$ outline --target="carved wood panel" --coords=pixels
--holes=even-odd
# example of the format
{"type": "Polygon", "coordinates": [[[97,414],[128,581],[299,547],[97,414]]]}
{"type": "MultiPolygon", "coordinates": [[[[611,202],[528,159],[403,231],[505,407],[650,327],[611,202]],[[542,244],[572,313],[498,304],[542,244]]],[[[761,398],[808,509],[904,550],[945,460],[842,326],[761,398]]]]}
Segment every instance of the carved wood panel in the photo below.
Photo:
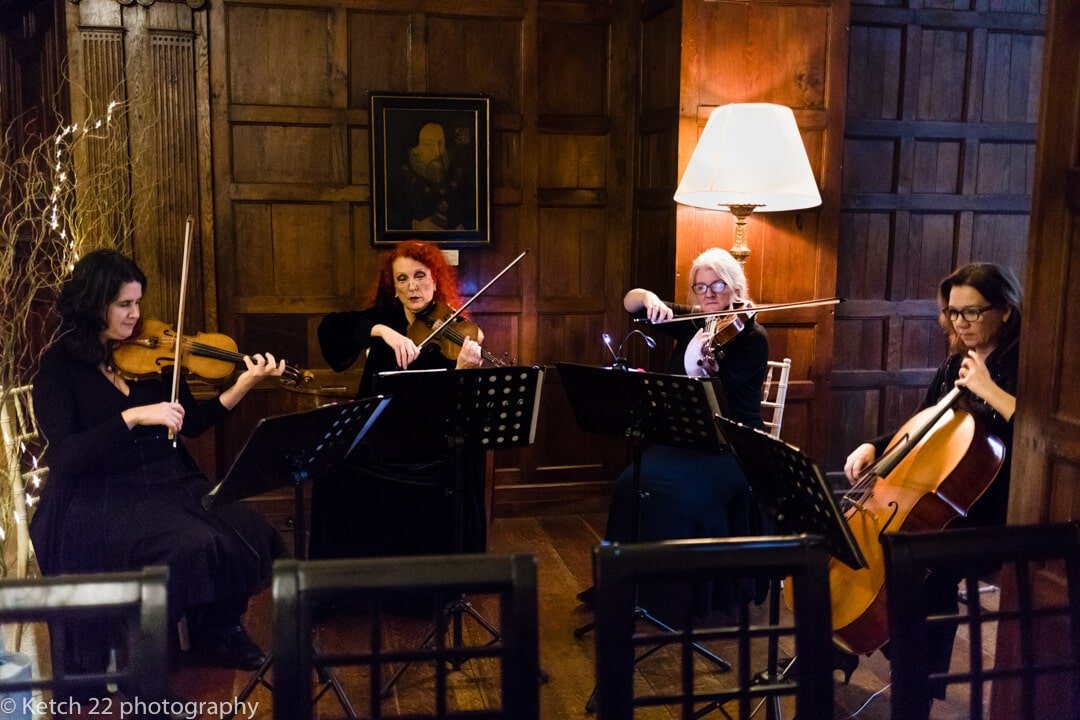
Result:
{"type": "Polygon", "coordinates": [[[65,4],[69,53],[71,112],[73,122],[104,118],[111,101],[124,105],[110,131],[128,135],[128,158],[104,158],[92,146],[77,161],[77,171],[101,164],[129,167],[129,172],[107,178],[109,188],[83,188],[87,193],[115,199],[101,207],[101,232],[113,236],[147,272],[149,285],[143,304],[143,314],[171,322],[176,319],[185,222],[189,215],[196,219],[188,292],[187,317],[199,328],[215,326],[217,312],[214,255],[214,224],[209,201],[209,115],[205,68],[207,40],[205,16],[185,6],[165,5],[122,7],[109,0],[87,0],[78,4],[65,4]]]}
{"type": "Polygon", "coordinates": [[[1046,7],[1039,3],[977,0],[974,4],[914,4],[892,8],[857,1],[852,10],[837,291],[848,300],[837,311],[827,468],[837,480],[845,457],[859,442],[896,428],[920,402],[924,390],[945,353],[944,337],[937,326],[936,292],[939,281],[958,266],[977,260],[999,262],[1021,272],[1025,259],[1046,7]]]}

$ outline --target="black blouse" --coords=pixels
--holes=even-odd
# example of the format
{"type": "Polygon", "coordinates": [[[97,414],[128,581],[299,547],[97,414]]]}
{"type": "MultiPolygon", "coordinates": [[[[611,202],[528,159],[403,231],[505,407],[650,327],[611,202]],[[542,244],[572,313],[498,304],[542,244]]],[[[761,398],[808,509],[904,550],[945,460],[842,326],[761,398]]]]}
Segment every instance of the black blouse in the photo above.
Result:
{"type": "MultiPolygon", "coordinates": [[[[380,338],[373,338],[370,333],[374,325],[383,324],[404,335],[408,332],[408,323],[403,307],[396,302],[388,307],[376,306],[364,310],[332,313],[325,317],[318,328],[318,336],[322,353],[327,362],[334,371],[341,372],[351,367],[364,352],[368,352],[356,398],[373,396],[374,378],[378,373],[398,369],[396,356],[392,348],[380,338]]],[[[456,363],[431,350],[426,350],[409,366],[409,370],[436,369],[453,369],[456,363]]]]}
{"type": "MultiPolygon", "coordinates": [[[[717,358],[718,370],[715,376],[721,381],[727,405],[729,418],[756,428],[764,428],[761,413],[761,389],[767,369],[768,353],[768,340],[766,330],[752,318],[743,331],[723,346],[723,354],[717,358]]],[[[675,339],[676,345],[669,369],[672,374],[685,375],[684,356],[690,342],[702,325],[701,320],[656,324],[655,329],[675,339]]],[[[677,305],[672,307],[676,315],[689,313],[693,310],[688,306],[677,305]]],[[[645,317],[645,310],[634,313],[634,317],[645,317]]]]}
{"type": "MultiPolygon", "coordinates": [[[[95,477],[135,469],[175,452],[163,426],[137,426],[129,430],[120,413],[130,408],[169,400],[171,378],[128,382],[130,394],[126,396],[96,367],[77,360],[58,345],[46,352],[34,384],[34,405],[41,431],[48,442],[45,459],[50,469],[50,479],[45,488],[55,487],[62,482],[92,482],[95,477]]],[[[179,400],[185,411],[181,434],[190,437],[197,436],[226,416],[229,412],[216,398],[200,402],[194,398],[185,382],[181,379],[179,400]]],[[[42,505],[48,501],[48,493],[43,491],[42,505]]]]}
{"type": "MultiPolygon", "coordinates": [[[[989,488],[970,510],[968,517],[952,526],[963,526],[1000,525],[1005,523],[1011,474],[1011,459],[1013,439],[1013,419],[1006,420],[982,399],[970,392],[964,391],[957,402],[959,407],[979,417],[983,422],[987,432],[1001,440],[1005,449],[1003,465],[989,488]]],[[[1015,397],[1017,390],[1019,347],[1017,343],[1012,343],[992,353],[987,359],[987,367],[994,382],[1006,392],[1015,397]]],[[[931,407],[952,390],[959,375],[959,369],[967,352],[951,354],[940,366],[928,388],[919,411],[931,407]]],[[[893,434],[887,434],[870,441],[874,445],[878,457],[886,450],[893,434]]]]}

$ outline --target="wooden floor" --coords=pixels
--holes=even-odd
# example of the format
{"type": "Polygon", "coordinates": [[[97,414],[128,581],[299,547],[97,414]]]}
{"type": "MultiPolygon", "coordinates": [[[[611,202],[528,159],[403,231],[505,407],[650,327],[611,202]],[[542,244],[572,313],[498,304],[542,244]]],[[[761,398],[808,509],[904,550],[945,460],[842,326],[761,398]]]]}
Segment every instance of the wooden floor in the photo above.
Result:
{"type": "MultiPolygon", "coordinates": [[[[569,720],[592,717],[583,709],[593,687],[594,653],[592,634],[578,641],[572,631],[591,617],[574,596],[590,584],[590,550],[601,538],[604,516],[592,514],[553,517],[498,519],[491,528],[489,547],[490,552],[528,551],[538,557],[541,664],[551,679],[540,687],[541,709],[544,720],[569,720]]],[[[883,720],[890,717],[888,682],[888,662],[878,653],[863,660],[848,684],[836,681],[834,718],[858,717],[867,720],[883,720]]],[[[194,701],[226,702],[234,699],[252,673],[204,668],[179,668],[174,675],[174,686],[180,696],[194,701]]],[[[487,661],[468,661],[461,670],[450,674],[451,700],[458,707],[472,708],[498,705],[498,667],[487,661]]],[[[383,706],[383,713],[402,713],[430,707],[431,666],[411,666],[383,706]]],[[[668,687],[677,674],[674,664],[678,657],[664,657],[663,651],[638,666],[635,681],[640,689],[668,687]]],[[[268,648],[270,637],[271,598],[269,590],[254,598],[246,621],[254,638],[268,648]]],[[[356,638],[356,629],[338,617],[319,632],[325,650],[343,649],[356,638]]],[[[343,671],[338,676],[361,717],[366,717],[366,680],[356,671],[343,671]]],[[[959,690],[955,696],[933,704],[932,720],[951,720],[968,717],[966,699],[959,690]]],[[[260,685],[249,698],[250,704],[237,717],[264,720],[272,718],[271,692],[260,685]]],[[[426,628],[426,620],[399,620],[398,638],[411,645],[419,642],[426,628]]],[[[341,705],[333,692],[326,692],[316,707],[319,718],[345,717],[341,705]]],[[[482,643],[489,638],[476,623],[466,622],[467,643],[482,643]]],[[[677,718],[675,712],[654,708],[635,716],[641,718],[677,718]]],[[[961,631],[955,651],[956,660],[967,651],[967,642],[961,631]]],[[[495,618],[494,607],[480,602],[477,609],[488,618],[495,618]]],[[[983,639],[988,653],[993,654],[993,636],[983,639]]],[[[784,707],[784,718],[795,717],[790,703],[784,707]]],[[[716,710],[705,717],[724,719],[724,713],[716,710]]],[[[728,718],[738,717],[734,707],[727,707],[728,718]]],[[[715,682],[722,684],[725,676],[714,672],[715,682]]],[[[996,605],[996,595],[984,597],[996,605]]],[[[709,674],[710,667],[702,664],[702,672],[709,674]]],[[[722,644],[716,649],[725,656],[722,644]]]]}

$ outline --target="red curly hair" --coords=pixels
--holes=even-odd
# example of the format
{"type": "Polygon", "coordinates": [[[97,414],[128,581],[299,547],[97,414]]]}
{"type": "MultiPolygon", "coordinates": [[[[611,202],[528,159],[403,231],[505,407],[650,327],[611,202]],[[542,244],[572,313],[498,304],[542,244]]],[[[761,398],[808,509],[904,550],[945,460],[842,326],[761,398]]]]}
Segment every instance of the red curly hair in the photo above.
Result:
{"type": "Polygon", "coordinates": [[[463,302],[459,292],[456,272],[446,260],[441,250],[432,244],[414,240],[401,241],[393,250],[384,254],[381,260],[377,286],[374,293],[373,303],[377,305],[386,306],[396,300],[395,286],[392,268],[395,260],[403,257],[411,259],[424,265],[429,269],[436,286],[434,300],[440,300],[457,309],[463,302]]]}

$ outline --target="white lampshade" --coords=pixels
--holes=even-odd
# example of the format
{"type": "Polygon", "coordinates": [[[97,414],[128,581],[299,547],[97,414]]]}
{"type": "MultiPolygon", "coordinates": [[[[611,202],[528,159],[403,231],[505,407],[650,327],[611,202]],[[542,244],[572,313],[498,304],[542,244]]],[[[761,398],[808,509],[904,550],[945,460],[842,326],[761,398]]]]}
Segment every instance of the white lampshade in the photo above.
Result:
{"type": "Polygon", "coordinates": [[[713,110],[687,166],[674,197],[677,203],[713,210],[726,210],[733,205],[757,205],[755,212],[787,211],[819,206],[821,198],[792,110],[785,106],[763,103],[726,104],[713,110]]]}

